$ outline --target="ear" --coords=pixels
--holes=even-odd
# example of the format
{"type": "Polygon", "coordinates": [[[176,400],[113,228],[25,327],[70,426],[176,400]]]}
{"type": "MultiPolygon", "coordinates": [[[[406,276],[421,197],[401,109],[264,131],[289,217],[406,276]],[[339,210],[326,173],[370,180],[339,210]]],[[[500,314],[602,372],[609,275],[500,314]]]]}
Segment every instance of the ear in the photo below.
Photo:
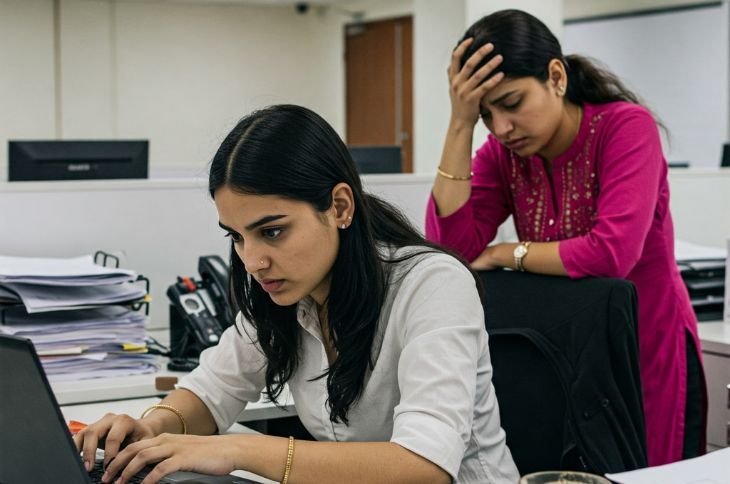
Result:
{"type": "Polygon", "coordinates": [[[332,190],[332,208],[334,212],[334,219],[338,228],[345,229],[349,227],[352,222],[355,207],[353,193],[351,187],[346,183],[342,182],[337,184],[332,190]]]}
{"type": "Polygon", "coordinates": [[[568,83],[567,73],[563,62],[558,59],[552,59],[548,65],[548,84],[549,88],[553,89],[556,94],[561,97],[564,96],[567,89],[567,81],[568,83]]]}

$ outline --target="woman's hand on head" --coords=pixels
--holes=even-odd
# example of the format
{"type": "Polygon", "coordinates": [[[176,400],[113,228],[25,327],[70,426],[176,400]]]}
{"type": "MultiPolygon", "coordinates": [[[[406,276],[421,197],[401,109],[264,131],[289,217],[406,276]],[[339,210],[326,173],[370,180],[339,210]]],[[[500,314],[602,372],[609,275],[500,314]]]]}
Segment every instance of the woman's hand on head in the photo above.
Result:
{"type": "Polygon", "coordinates": [[[452,122],[460,122],[467,123],[473,127],[479,119],[481,99],[504,78],[504,74],[500,72],[493,73],[502,61],[502,55],[496,55],[483,66],[475,71],[475,69],[488,54],[494,50],[494,46],[490,43],[485,44],[469,57],[462,67],[460,66],[462,57],[474,40],[470,38],[461,42],[453,52],[448,69],[448,73],[452,111],[452,122]],[[485,81],[489,74],[493,74],[489,79],[485,81]]]}
{"type": "Polygon", "coordinates": [[[227,475],[237,468],[236,457],[238,453],[234,435],[224,436],[207,436],[168,434],[163,433],[156,437],[140,440],[125,447],[109,465],[103,478],[104,482],[117,482],[124,484],[147,466],[151,468],[141,484],[154,484],[165,476],[176,471],[190,471],[213,475],[227,475]]]}
{"type": "Polygon", "coordinates": [[[94,466],[97,448],[104,448],[104,467],[108,465],[110,461],[116,457],[120,450],[130,443],[154,437],[154,432],[149,424],[125,414],[115,414],[109,413],[99,420],[88,426],[74,435],[73,439],[77,448],[81,453],[86,469],[91,470],[94,466]]]}

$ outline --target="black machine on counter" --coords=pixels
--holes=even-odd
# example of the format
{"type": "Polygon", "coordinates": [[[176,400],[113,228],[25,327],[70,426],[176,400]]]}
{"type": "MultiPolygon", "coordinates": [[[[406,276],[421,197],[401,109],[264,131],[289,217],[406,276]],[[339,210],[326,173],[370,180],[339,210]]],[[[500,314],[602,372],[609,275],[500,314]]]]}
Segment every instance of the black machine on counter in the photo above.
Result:
{"type": "Polygon", "coordinates": [[[697,317],[698,321],[714,321],[723,319],[725,283],[726,261],[723,257],[715,259],[691,260],[679,260],[678,264],[682,278],[688,290],[693,308],[697,317]]]}
{"type": "Polygon", "coordinates": [[[196,366],[201,351],[217,344],[223,331],[232,324],[233,320],[227,295],[228,279],[228,267],[221,257],[214,255],[200,257],[198,263],[199,281],[189,277],[179,276],[177,282],[167,288],[167,294],[170,301],[170,352],[171,360],[167,367],[171,370],[190,370],[196,366]]]}

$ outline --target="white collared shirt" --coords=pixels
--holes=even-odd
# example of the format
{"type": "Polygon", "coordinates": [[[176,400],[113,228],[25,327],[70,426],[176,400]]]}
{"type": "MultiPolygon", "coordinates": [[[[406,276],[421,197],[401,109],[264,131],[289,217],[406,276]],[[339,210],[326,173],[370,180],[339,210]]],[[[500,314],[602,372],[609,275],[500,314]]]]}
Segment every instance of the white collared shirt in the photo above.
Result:
{"type": "MultiPolygon", "coordinates": [[[[473,277],[463,265],[451,256],[439,253],[428,253],[394,265],[373,346],[375,366],[367,376],[363,393],[348,413],[349,425],[331,422],[327,399],[326,378],[312,380],[327,371],[328,362],[314,300],[307,298],[298,304],[297,317],[302,330],[300,365],[288,383],[298,415],[309,432],[320,441],[392,441],[434,463],[450,474],[456,483],[516,483],[519,475],[505,441],[505,434],[500,425],[498,405],[491,379],[492,375],[483,310],[473,277]]],[[[220,429],[224,430],[237,421],[247,402],[257,401],[264,387],[265,359],[259,347],[249,336],[255,337],[255,329],[239,315],[236,323],[244,328],[240,334],[232,327],[225,331],[218,345],[203,352],[197,369],[181,380],[178,386],[192,391],[207,405],[220,429]]],[[[396,257],[415,250],[411,247],[397,250],[396,257]]]]}

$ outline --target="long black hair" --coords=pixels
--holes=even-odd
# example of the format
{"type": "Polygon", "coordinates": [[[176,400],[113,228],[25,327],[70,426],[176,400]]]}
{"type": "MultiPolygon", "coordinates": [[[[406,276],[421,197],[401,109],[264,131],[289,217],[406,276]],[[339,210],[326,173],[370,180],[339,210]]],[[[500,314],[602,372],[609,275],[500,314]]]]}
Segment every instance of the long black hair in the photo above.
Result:
{"type": "MultiPolygon", "coordinates": [[[[214,156],[210,169],[209,190],[212,197],[219,188],[225,186],[240,193],[279,196],[308,203],[321,213],[332,207],[332,189],[342,181],[351,187],[356,211],[349,229],[339,231],[340,245],[331,273],[330,292],[326,302],[330,337],[337,351],[337,357],[323,377],[327,377],[328,401],[332,421],[347,421],[347,412],[362,394],[367,371],[372,368],[371,349],[378,320],[387,291],[388,278],[378,246],[387,243],[394,247],[421,246],[428,251],[443,250],[426,240],[396,208],[375,196],[365,193],[348,149],[331,126],[317,114],[306,108],[292,105],[277,105],[251,113],[240,121],[227,136],[214,156]]],[[[247,273],[232,244],[230,256],[231,275],[229,290],[234,311],[240,311],[256,330],[256,338],[267,360],[265,376],[266,392],[275,403],[285,383],[294,374],[299,362],[299,328],[296,316],[296,305],[278,306],[247,273]]]]}
{"type": "Polygon", "coordinates": [[[599,65],[596,61],[580,55],[563,55],[560,43],[546,25],[535,17],[521,10],[508,9],[495,12],[482,18],[469,27],[460,42],[468,38],[474,39],[461,59],[461,66],[481,47],[490,42],[496,47],[480,63],[476,70],[498,54],[503,55],[503,60],[494,73],[499,71],[510,77],[533,77],[544,83],[549,78],[548,65],[552,59],[559,59],[565,67],[568,77],[566,97],[570,102],[579,105],[585,102],[596,104],[618,101],[625,101],[637,104],[643,104],[640,97],[627,88],[616,75],[599,65]]]}

